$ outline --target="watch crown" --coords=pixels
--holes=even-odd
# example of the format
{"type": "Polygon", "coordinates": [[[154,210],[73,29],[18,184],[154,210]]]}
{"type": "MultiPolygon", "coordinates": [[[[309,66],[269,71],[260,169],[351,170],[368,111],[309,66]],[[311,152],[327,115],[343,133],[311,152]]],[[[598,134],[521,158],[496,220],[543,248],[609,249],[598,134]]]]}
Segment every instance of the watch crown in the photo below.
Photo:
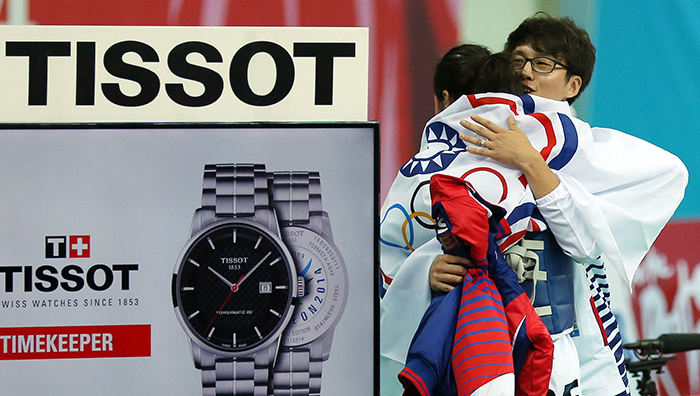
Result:
{"type": "Polygon", "coordinates": [[[299,297],[303,297],[305,294],[305,280],[303,276],[298,276],[297,278],[297,282],[296,289],[297,293],[296,296],[299,297]]]}

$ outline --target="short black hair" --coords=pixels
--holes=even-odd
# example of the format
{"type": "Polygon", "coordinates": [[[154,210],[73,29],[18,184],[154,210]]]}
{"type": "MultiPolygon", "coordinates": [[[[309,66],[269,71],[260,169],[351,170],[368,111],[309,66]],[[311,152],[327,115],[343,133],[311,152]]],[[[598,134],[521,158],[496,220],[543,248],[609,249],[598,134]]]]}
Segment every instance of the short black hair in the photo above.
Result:
{"type": "Polygon", "coordinates": [[[434,94],[441,99],[443,90],[448,92],[452,101],[463,95],[490,92],[524,93],[524,88],[521,76],[513,68],[510,55],[502,53],[492,54],[488,48],[475,44],[461,44],[450,49],[441,59],[436,66],[434,76],[434,94]]]}
{"type": "Polygon", "coordinates": [[[577,96],[568,99],[570,105],[582,93],[591,80],[596,59],[595,54],[596,50],[592,43],[586,30],[578,27],[570,17],[553,17],[543,12],[539,12],[532,17],[526,19],[510,34],[504,47],[505,52],[513,52],[518,46],[528,45],[538,52],[546,53],[563,61],[567,66],[567,78],[577,74],[582,80],[582,84],[577,96]]]}

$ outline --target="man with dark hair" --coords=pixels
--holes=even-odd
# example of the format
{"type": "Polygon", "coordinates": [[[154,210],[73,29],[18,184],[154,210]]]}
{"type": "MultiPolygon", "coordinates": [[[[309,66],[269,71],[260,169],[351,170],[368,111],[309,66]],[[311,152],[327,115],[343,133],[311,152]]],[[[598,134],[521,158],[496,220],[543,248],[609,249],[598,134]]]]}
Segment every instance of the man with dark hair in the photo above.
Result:
{"type": "MultiPolygon", "coordinates": [[[[601,250],[586,247],[576,250],[570,247],[574,236],[570,229],[556,225],[568,216],[565,209],[542,209],[543,214],[553,232],[558,244],[563,246],[584,271],[575,276],[575,309],[577,316],[576,328],[572,338],[579,358],[580,393],[585,394],[617,395],[629,393],[629,384],[622,355],[620,331],[618,324],[609,306],[609,298],[606,294],[608,283],[603,261],[597,260],[601,250]],[[586,300],[593,301],[591,306],[586,300]]],[[[545,14],[538,14],[525,20],[509,36],[504,48],[512,54],[514,67],[520,71],[531,94],[557,100],[565,100],[571,105],[590,83],[595,63],[595,49],[587,32],[579,27],[569,17],[555,18],[545,14]]],[[[538,181],[550,180],[544,189],[536,190],[536,180],[533,184],[533,193],[538,200],[538,207],[547,206],[553,207],[557,194],[563,190],[555,174],[542,162],[543,168],[537,177],[538,181]]],[[[631,283],[631,276],[622,275],[631,283]]],[[[589,243],[596,244],[592,239],[589,243]]]]}
{"type": "Polygon", "coordinates": [[[521,69],[527,85],[530,89],[532,94],[557,100],[567,100],[571,105],[576,100],[589,84],[593,73],[595,62],[595,48],[591,42],[588,34],[585,30],[580,28],[569,17],[555,18],[543,13],[538,13],[533,17],[526,19],[509,36],[505,46],[505,51],[513,54],[514,65],[521,69]],[[539,74],[533,70],[539,64],[531,63],[532,68],[528,71],[523,67],[534,59],[545,63],[540,66],[555,64],[554,72],[547,74],[539,74]],[[566,91],[558,92],[550,91],[546,81],[542,85],[539,80],[560,80],[559,74],[565,72],[565,78],[561,80],[564,84],[566,91]]]}

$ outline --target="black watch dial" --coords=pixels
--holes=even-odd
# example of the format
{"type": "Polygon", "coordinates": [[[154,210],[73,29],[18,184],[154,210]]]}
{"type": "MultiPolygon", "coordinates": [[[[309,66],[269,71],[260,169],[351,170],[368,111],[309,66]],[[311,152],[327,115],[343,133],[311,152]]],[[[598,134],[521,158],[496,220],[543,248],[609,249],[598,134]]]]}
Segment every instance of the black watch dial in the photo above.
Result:
{"type": "Polygon", "coordinates": [[[293,292],[289,258],[278,242],[265,233],[247,224],[236,223],[218,226],[200,235],[189,247],[182,259],[174,286],[178,308],[183,320],[188,323],[190,328],[203,342],[220,350],[235,352],[250,349],[262,343],[283,325],[283,320],[291,306],[293,292]]]}

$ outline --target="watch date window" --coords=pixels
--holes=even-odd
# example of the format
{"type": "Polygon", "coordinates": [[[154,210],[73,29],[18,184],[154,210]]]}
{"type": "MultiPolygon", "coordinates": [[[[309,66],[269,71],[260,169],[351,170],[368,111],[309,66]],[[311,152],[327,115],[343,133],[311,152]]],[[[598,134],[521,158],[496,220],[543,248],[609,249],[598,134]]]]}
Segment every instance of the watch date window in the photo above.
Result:
{"type": "Polygon", "coordinates": [[[272,283],[270,282],[260,282],[259,285],[259,293],[262,294],[268,294],[272,293],[272,283]]]}

